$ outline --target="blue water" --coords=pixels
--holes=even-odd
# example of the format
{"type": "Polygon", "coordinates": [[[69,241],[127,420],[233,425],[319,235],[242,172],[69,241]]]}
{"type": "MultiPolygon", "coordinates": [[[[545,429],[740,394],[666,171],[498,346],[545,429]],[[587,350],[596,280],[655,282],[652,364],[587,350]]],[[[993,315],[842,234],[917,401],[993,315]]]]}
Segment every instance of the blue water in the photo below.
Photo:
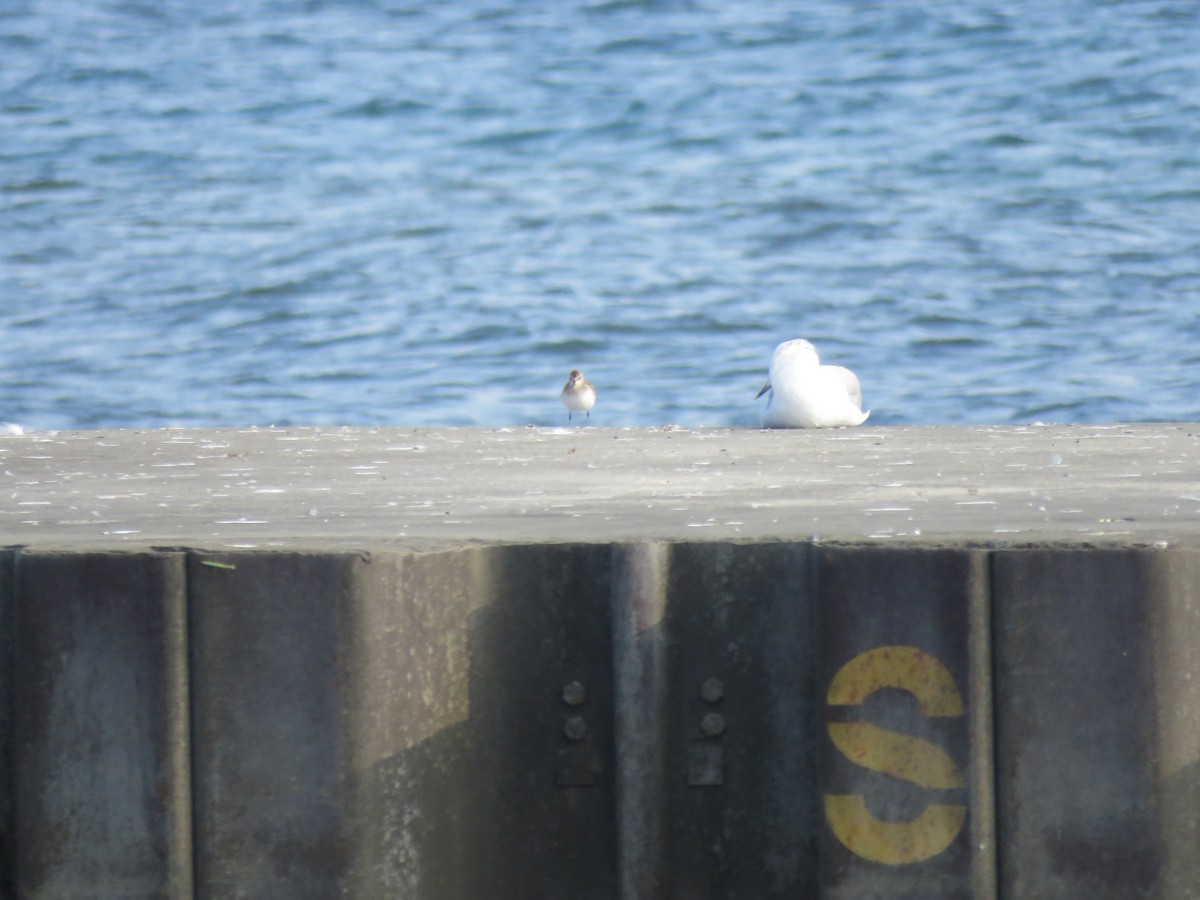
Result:
{"type": "Polygon", "coordinates": [[[0,0],[0,418],[34,429],[238,425],[565,425],[557,394],[570,368],[580,367],[601,391],[593,425],[755,425],[769,353],[779,340],[807,336],[829,361],[856,369],[875,425],[1200,419],[1200,5],[1191,0],[684,2],[301,0],[0,0]]]}

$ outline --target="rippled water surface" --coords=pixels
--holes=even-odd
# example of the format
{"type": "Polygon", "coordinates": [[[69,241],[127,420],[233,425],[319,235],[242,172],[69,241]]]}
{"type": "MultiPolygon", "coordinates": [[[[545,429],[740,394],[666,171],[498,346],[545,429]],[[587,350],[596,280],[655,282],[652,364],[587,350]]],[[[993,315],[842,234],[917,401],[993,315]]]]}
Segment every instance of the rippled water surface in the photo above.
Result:
{"type": "Polygon", "coordinates": [[[0,0],[0,418],[34,428],[273,424],[517,425],[566,422],[557,394],[570,368],[581,367],[600,390],[594,425],[753,425],[762,411],[754,399],[775,342],[801,335],[861,376],[873,423],[1109,422],[1200,418],[1200,5],[1191,0],[887,2],[497,2],[0,0]]]}

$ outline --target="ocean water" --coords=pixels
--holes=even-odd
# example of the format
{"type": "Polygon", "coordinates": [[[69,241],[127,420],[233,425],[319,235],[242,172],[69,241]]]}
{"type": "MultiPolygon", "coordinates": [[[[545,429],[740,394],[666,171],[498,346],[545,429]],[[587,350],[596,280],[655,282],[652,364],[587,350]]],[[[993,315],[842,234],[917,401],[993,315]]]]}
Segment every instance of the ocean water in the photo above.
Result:
{"type": "Polygon", "coordinates": [[[570,369],[580,367],[601,391],[592,425],[756,425],[765,400],[754,401],[776,342],[807,336],[826,359],[858,371],[873,425],[1188,420],[1200,418],[1200,5],[1192,0],[958,0],[821,0],[745,3],[610,0],[402,2],[398,0],[0,0],[0,418],[34,429],[249,425],[553,425],[567,420],[557,395],[570,369]]]}

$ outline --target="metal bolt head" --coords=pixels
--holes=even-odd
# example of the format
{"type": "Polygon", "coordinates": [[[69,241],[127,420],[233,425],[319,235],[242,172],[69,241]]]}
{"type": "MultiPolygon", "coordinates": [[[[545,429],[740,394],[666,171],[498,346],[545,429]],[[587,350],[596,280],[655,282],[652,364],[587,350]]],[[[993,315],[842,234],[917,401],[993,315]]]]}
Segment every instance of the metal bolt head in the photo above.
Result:
{"type": "Polygon", "coordinates": [[[726,729],[726,724],[724,718],[719,713],[711,712],[704,715],[701,721],[701,729],[704,735],[711,737],[715,737],[721,735],[726,729]]]}
{"type": "Polygon", "coordinates": [[[708,703],[716,703],[723,699],[725,695],[725,687],[722,681],[714,677],[706,680],[701,687],[701,698],[708,703]]]}
{"type": "Polygon", "coordinates": [[[562,690],[562,699],[567,705],[575,707],[582,705],[586,699],[586,688],[580,681],[572,681],[564,686],[562,690]]]}
{"type": "Polygon", "coordinates": [[[566,737],[573,741],[580,741],[587,735],[588,729],[587,723],[583,716],[571,716],[566,721],[563,728],[563,732],[566,737]]]}

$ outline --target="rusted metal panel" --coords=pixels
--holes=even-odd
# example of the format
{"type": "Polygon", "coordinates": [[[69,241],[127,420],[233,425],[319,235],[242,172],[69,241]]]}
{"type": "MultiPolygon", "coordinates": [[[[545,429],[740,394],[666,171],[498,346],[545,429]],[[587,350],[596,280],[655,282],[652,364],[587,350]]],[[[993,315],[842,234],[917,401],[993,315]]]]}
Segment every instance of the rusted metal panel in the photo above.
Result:
{"type": "Polygon", "coordinates": [[[824,733],[819,739],[823,822],[821,848],[821,898],[901,897],[990,899],[995,891],[988,632],[987,559],[985,553],[961,549],[835,545],[816,548],[820,662],[818,678],[824,733]]]}
{"type": "Polygon", "coordinates": [[[1191,898],[1200,880],[1200,695],[1200,609],[1195,588],[1200,582],[1200,555],[1146,548],[1057,548],[997,552],[994,562],[997,776],[1002,895],[1007,898],[1191,898]]]}

